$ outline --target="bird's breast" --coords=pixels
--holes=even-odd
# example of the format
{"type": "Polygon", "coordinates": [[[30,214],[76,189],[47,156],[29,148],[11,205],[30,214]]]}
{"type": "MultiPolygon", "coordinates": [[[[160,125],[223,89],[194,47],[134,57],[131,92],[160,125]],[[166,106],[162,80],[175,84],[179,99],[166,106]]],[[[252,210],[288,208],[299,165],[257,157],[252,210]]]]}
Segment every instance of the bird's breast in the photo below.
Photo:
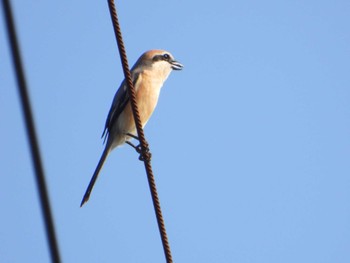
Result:
{"type": "MultiPolygon", "coordinates": [[[[140,117],[143,127],[145,126],[152,114],[157,104],[161,87],[162,87],[163,83],[161,79],[153,77],[149,74],[141,73],[138,78],[135,84],[136,99],[139,113],[140,117]]],[[[127,133],[136,133],[135,123],[134,120],[130,100],[126,106],[124,110],[118,119],[118,133],[124,134],[127,133]]]]}
{"type": "Polygon", "coordinates": [[[163,84],[163,80],[161,79],[146,73],[139,75],[139,79],[136,84],[136,98],[140,115],[143,125],[145,125],[152,114],[157,104],[161,88],[163,84]]]}

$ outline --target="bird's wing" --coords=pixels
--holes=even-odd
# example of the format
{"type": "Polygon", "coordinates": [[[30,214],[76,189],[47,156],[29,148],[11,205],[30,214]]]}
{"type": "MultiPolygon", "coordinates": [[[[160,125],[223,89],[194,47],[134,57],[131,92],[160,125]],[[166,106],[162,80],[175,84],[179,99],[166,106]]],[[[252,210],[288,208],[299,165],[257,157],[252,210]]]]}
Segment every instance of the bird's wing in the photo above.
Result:
{"type": "MultiPolygon", "coordinates": [[[[116,124],[118,118],[124,109],[129,100],[129,97],[125,80],[121,83],[121,84],[118,90],[115,95],[108,115],[106,120],[105,127],[103,133],[101,137],[102,139],[104,136],[104,142],[105,142],[109,135],[109,133],[114,125],[116,124]]],[[[137,74],[132,74],[132,79],[134,87],[135,87],[140,74],[136,73],[137,74]]]]}

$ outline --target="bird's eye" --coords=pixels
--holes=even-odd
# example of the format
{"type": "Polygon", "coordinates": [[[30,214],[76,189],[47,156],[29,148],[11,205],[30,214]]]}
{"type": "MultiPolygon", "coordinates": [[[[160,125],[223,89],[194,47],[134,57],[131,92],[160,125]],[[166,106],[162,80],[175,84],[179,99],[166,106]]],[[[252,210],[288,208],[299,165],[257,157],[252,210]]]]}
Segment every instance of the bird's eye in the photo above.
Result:
{"type": "Polygon", "coordinates": [[[169,60],[170,58],[169,54],[164,54],[163,56],[164,60],[169,60]]]}

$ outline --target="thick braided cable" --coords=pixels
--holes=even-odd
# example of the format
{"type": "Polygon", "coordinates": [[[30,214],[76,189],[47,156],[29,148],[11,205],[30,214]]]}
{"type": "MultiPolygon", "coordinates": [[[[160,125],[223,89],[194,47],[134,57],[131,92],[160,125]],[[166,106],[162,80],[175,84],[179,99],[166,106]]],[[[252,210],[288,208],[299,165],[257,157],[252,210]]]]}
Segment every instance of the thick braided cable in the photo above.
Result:
{"type": "Polygon", "coordinates": [[[19,48],[11,5],[9,0],[3,0],[3,7],[5,18],[5,22],[7,29],[8,37],[11,49],[13,62],[16,74],[18,89],[22,107],[31,154],[35,173],[35,177],[44,221],[48,245],[50,250],[51,261],[55,263],[61,262],[57,239],[55,232],[53,219],[45,177],[37,136],[35,128],[34,119],[32,112],[24,70],[19,48]]]}
{"type": "Polygon", "coordinates": [[[130,100],[139,140],[141,147],[141,156],[145,166],[154,207],[160,233],[164,251],[167,263],[173,263],[170,247],[168,240],[159,200],[158,196],[154,177],[151,165],[150,158],[150,154],[148,151],[148,144],[145,138],[139,113],[137,106],[135,91],[132,81],[127,59],[125,48],[123,43],[121,31],[114,2],[113,0],[108,0],[109,7],[117,42],[122,64],[123,69],[128,89],[129,96],[130,100]]]}

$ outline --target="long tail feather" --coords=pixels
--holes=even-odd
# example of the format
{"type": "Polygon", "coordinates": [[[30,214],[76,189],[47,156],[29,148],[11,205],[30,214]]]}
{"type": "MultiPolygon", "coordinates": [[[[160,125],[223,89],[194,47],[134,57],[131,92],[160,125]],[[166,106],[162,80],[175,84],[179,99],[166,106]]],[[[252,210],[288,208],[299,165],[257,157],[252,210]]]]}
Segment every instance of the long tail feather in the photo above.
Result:
{"type": "Polygon", "coordinates": [[[92,190],[96,181],[100,171],[110,151],[110,147],[107,144],[98,163],[98,164],[92,177],[85,193],[81,203],[80,206],[81,207],[88,201],[92,190]]]}

